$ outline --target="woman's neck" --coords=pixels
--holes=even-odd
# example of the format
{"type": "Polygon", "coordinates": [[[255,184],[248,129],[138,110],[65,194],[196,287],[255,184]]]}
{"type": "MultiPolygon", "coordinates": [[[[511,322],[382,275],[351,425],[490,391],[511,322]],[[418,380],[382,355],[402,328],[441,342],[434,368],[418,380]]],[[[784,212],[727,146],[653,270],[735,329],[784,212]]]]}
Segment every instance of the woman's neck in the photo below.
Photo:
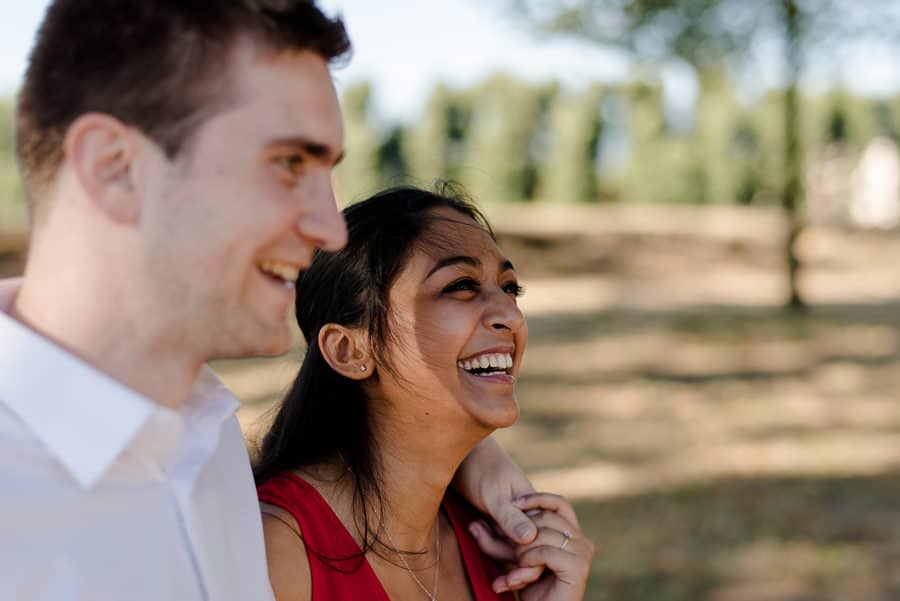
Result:
{"type": "Polygon", "coordinates": [[[348,467],[341,460],[302,470],[302,476],[312,480],[351,531],[361,540],[367,519],[370,533],[380,527],[390,534],[390,540],[383,536],[381,542],[406,551],[420,551],[433,549],[438,514],[446,491],[460,464],[476,444],[491,432],[485,429],[473,426],[458,428],[448,424],[425,423],[386,417],[384,419],[374,418],[372,426],[372,448],[381,502],[368,504],[369,515],[363,516],[354,502],[353,478],[348,478],[348,467]]]}
{"type": "Polygon", "coordinates": [[[376,457],[382,478],[382,492],[385,502],[384,527],[390,532],[397,547],[412,550],[430,548],[433,544],[436,519],[447,489],[462,461],[480,440],[489,434],[487,430],[470,423],[453,424],[438,420],[406,419],[395,416],[375,416],[373,426],[376,457]]]}

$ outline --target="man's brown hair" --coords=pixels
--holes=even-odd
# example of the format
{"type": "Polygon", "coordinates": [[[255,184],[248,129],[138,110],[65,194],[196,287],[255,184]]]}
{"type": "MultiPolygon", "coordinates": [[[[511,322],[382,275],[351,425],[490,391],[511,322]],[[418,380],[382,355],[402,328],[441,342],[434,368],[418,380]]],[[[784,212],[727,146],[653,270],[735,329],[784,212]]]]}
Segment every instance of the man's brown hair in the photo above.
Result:
{"type": "Polygon", "coordinates": [[[48,8],[29,61],[18,104],[16,122],[16,152],[31,204],[32,220],[42,212],[41,191],[54,178],[63,159],[63,139],[68,128],[77,117],[88,112],[103,112],[141,131],[160,145],[169,158],[176,156],[199,125],[223,103],[224,77],[235,39],[243,35],[271,51],[310,50],[329,62],[348,53],[351,45],[341,19],[326,17],[312,0],[55,0],[48,8]]]}

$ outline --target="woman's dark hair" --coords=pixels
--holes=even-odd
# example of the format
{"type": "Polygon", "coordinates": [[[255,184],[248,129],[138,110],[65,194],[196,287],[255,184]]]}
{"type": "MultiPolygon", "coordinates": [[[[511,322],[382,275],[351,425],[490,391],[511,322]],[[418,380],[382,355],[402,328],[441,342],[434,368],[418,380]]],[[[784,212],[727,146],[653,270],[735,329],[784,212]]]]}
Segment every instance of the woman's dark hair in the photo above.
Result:
{"type": "MultiPolygon", "coordinates": [[[[389,189],[348,207],[343,212],[348,227],[348,243],[344,249],[335,253],[317,252],[310,266],[298,279],[296,291],[296,317],[308,346],[299,373],[263,439],[253,473],[259,485],[276,473],[339,459],[345,464],[354,489],[354,511],[363,528],[363,552],[368,550],[380,531],[380,522],[373,528],[372,519],[383,505],[380,484],[379,466],[375,462],[374,443],[369,423],[369,407],[361,383],[345,377],[333,370],[325,360],[317,343],[319,330],[328,323],[367,328],[372,352],[380,369],[391,369],[386,357],[386,342],[390,339],[388,294],[392,284],[434,222],[441,219],[434,209],[449,208],[471,219],[493,237],[493,232],[485,218],[457,186],[443,181],[433,192],[413,187],[400,187],[389,189]]],[[[449,240],[435,241],[431,238],[428,244],[449,244],[449,240]]]]}

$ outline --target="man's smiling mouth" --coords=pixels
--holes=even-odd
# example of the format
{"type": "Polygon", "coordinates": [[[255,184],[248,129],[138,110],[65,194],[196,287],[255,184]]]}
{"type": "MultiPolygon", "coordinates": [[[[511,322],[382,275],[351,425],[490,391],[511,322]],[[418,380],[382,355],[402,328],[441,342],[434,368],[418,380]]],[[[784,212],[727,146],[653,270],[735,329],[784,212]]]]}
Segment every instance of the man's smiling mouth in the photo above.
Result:
{"type": "Polygon", "coordinates": [[[257,266],[264,275],[288,288],[294,288],[295,282],[299,276],[300,270],[298,266],[286,262],[275,260],[262,260],[257,262],[257,266]]]}

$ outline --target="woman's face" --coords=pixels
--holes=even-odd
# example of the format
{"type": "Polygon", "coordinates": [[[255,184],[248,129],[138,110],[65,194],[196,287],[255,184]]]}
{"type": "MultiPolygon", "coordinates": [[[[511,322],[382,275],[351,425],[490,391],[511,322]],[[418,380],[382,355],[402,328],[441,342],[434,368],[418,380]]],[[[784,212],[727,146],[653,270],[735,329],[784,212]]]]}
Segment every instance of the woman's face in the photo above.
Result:
{"type": "Polygon", "coordinates": [[[428,229],[389,291],[390,333],[387,343],[387,358],[397,376],[380,369],[380,390],[394,408],[414,419],[438,415],[448,425],[474,422],[489,430],[510,425],[515,422],[519,412],[514,389],[527,339],[527,326],[516,301],[521,291],[513,266],[486,232],[470,218],[452,209],[440,208],[432,212],[437,218],[428,229]]]}

